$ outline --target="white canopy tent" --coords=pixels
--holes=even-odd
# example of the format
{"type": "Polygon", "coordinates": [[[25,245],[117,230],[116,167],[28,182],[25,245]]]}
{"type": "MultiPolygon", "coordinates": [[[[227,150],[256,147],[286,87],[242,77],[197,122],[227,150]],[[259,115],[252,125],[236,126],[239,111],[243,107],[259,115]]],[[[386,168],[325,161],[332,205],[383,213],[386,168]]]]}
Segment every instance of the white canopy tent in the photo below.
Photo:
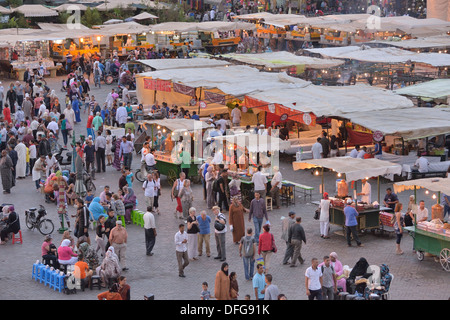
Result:
{"type": "MultiPolygon", "coordinates": [[[[260,72],[254,68],[246,66],[230,66],[228,67],[216,67],[207,71],[203,68],[171,69],[144,73],[137,75],[137,78],[148,78],[166,80],[179,83],[196,88],[202,87],[205,89],[212,89],[216,88],[226,94],[232,95],[236,97],[241,97],[252,92],[264,91],[271,89],[294,88],[300,88],[311,84],[306,81],[288,76],[286,73],[272,73],[260,72]]],[[[138,97],[140,100],[139,93],[138,89],[138,97]]]]}
{"type": "Polygon", "coordinates": [[[214,59],[204,58],[195,58],[191,59],[159,59],[137,60],[139,62],[157,70],[179,69],[182,68],[208,68],[222,66],[226,66],[230,64],[229,62],[214,59]]]}
{"type": "Polygon", "coordinates": [[[307,51],[318,54],[325,57],[340,59],[346,59],[377,63],[381,63],[392,64],[413,62],[424,63],[435,67],[446,66],[450,66],[450,54],[440,53],[418,53],[406,50],[395,48],[371,48],[365,45],[358,47],[359,46],[338,47],[314,49],[304,49],[307,51]]]}
{"type": "Polygon", "coordinates": [[[301,65],[310,68],[321,69],[335,67],[344,64],[345,61],[333,59],[323,59],[304,56],[300,56],[284,51],[274,52],[251,54],[241,54],[233,53],[220,55],[221,57],[235,61],[251,65],[262,66],[266,68],[275,69],[293,67],[301,65]]]}
{"type": "Polygon", "coordinates": [[[438,36],[431,37],[402,40],[398,39],[398,38],[390,40],[386,40],[380,41],[382,40],[368,42],[367,44],[378,43],[383,44],[387,44],[392,46],[399,47],[405,49],[414,49],[437,48],[445,48],[450,47],[450,36],[446,35],[438,36]]]}
{"type": "Polygon", "coordinates": [[[395,174],[400,175],[402,170],[402,166],[397,164],[375,158],[365,159],[346,157],[333,157],[335,158],[314,159],[297,162],[293,162],[293,169],[298,170],[314,168],[326,168],[331,169],[341,174],[345,174],[346,180],[349,181],[355,181],[367,178],[388,175],[393,175],[395,174]]]}
{"type": "Polygon", "coordinates": [[[88,8],[84,5],[80,3],[66,3],[64,4],[63,4],[54,8],[54,10],[58,11],[59,12],[78,10],[81,11],[86,11],[87,9],[88,8]]]}
{"type": "Polygon", "coordinates": [[[139,14],[132,17],[131,18],[131,19],[136,20],[142,20],[153,19],[157,19],[158,17],[154,15],[147,12],[143,12],[139,14]]]}
{"type": "Polygon", "coordinates": [[[412,180],[405,181],[399,182],[394,183],[393,187],[395,193],[399,193],[406,190],[411,190],[423,188],[433,192],[441,192],[447,195],[450,195],[450,177],[444,178],[435,177],[433,178],[428,178],[412,180]]]}
{"type": "Polygon", "coordinates": [[[418,97],[435,98],[444,98],[450,96],[450,79],[437,79],[409,86],[393,91],[398,94],[403,95],[418,97]]]}
{"type": "Polygon", "coordinates": [[[23,5],[13,9],[14,12],[18,12],[23,14],[26,18],[35,17],[47,17],[58,16],[59,14],[57,11],[38,4],[30,4],[28,5],[23,5]]]}
{"type": "Polygon", "coordinates": [[[318,117],[323,116],[327,117],[334,116],[340,116],[345,118],[349,115],[359,112],[364,113],[368,118],[372,112],[378,111],[386,113],[390,113],[391,110],[408,108],[413,107],[413,102],[407,98],[393,93],[391,91],[363,84],[358,84],[351,86],[317,86],[313,84],[299,88],[293,89],[285,88],[269,89],[259,92],[254,92],[248,95],[252,98],[269,103],[276,103],[300,112],[312,112],[318,117]]]}
{"type": "Polygon", "coordinates": [[[182,32],[195,31],[214,32],[218,31],[225,32],[223,31],[242,30],[256,30],[255,24],[244,22],[238,22],[216,21],[208,21],[206,22],[168,22],[155,25],[151,26],[151,32],[182,32]]]}
{"type": "Polygon", "coordinates": [[[171,131],[176,131],[174,130],[182,129],[190,131],[206,129],[209,127],[206,122],[190,119],[162,119],[160,120],[146,120],[138,121],[138,124],[143,125],[159,125],[157,126],[165,127],[171,131]]]}
{"type": "Polygon", "coordinates": [[[214,140],[222,141],[231,144],[236,144],[240,147],[246,147],[249,152],[265,152],[284,151],[290,148],[291,144],[289,141],[279,139],[278,137],[274,137],[269,135],[262,135],[251,133],[239,133],[235,134],[226,134],[228,135],[214,137],[214,140]]]}
{"type": "Polygon", "coordinates": [[[436,108],[416,108],[387,110],[367,112],[357,112],[344,115],[353,122],[363,126],[373,131],[377,130],[383,132],[384,135],[389,135],[401,137],[405,140],[409,140],[441,135],[450,133],[450,114],[442,109],[436,108]]]}

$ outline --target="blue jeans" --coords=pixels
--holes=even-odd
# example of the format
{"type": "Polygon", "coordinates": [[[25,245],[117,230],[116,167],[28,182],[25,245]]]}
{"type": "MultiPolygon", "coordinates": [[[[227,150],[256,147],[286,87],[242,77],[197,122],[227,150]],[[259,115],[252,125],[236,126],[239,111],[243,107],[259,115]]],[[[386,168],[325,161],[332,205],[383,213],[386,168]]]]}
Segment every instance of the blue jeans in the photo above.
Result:
{"type": "Polygon", "coordinates": [[[255,228],[255,239],[258,244],[259,242],[259,236],[263,223],[263,218],[259,218],[253,217],[253,220],[255,228]]]}
{"type": "Polygon", "coordinates": [[[254,265],[255,259],[254,261],[253,257],[243,257],[244,271],[245,275],[245,279],[248,280],[253,277],[254,271],[254,265]]]}
{"type": "Polygon", "coordinates": [[[126,167],[131,168],[132,156],[132,154],[130,153],[124,153],[123,156],[123,161],[124,167],[126,167]]]}

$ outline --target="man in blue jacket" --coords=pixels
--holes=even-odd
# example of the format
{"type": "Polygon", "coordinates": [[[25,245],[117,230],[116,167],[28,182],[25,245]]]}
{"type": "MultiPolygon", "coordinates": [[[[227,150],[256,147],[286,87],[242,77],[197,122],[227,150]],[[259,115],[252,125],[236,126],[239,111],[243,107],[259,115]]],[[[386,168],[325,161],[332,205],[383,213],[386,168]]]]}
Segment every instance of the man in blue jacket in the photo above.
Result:
{"type": "Polygon", "coordinates": [[[344,213],[346,218],[345,220],[346,232],[347,241],[349,248],[351,245],[351,236],[352,234],[356,242],[359,247],[364,246],[361,242],[358,237],[357,230],[357,216],[359,215],[356,209],[352,205],[353,200],[349,199],[348,198],[346,205],[344,209],[344,213]]]}

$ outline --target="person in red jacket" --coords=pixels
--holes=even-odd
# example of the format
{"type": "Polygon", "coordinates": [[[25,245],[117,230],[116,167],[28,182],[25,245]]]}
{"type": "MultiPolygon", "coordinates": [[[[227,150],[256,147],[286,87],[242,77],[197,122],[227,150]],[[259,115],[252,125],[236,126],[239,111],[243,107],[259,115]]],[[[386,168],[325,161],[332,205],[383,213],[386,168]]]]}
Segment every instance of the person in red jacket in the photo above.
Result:
{"type": "Polygon", "coordinates": [[[3,116],[4,120],[8,122],[10,124],[12,123],[11,116],[11,112],[9,106],[9,104],[7,103],[5,103],[5,107],[3,109],[3,116]]]}
{"type": "Polygon", "coordinates": [[[265,272],[267,275],[270,265],[271,258],[274,252],[275,254],[277,250],[274,238],[272,233],[270,233],[270,225],[266,223],[263,227],[263,232],[259,237],[258,254],[263,256],[264,264],[265,268],[265,272]]]}

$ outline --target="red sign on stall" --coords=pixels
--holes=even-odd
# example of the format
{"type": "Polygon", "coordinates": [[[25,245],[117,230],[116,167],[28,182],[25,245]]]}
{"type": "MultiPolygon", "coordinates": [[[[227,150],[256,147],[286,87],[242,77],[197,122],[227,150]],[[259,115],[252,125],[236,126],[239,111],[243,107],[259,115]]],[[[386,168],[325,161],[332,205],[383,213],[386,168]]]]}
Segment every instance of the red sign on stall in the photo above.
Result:
{"type": "Polygon", "coordinates": [[[167,80],[160,80],[156,79],[144,78],[144,88],[150,90],[162,91],[167,92],[171,92],[171,81],[167,80]]]}

